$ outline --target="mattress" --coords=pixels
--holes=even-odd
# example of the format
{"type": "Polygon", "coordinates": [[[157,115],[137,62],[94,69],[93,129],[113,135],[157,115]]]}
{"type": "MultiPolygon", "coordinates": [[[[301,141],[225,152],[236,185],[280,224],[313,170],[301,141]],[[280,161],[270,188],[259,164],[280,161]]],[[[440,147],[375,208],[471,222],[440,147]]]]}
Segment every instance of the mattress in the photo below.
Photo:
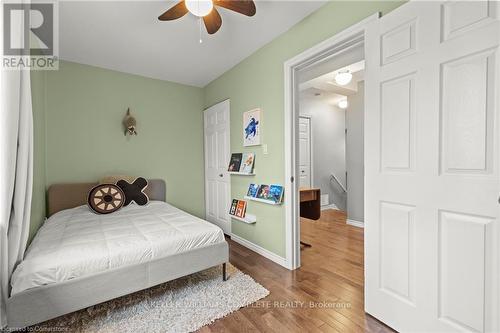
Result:
{"type": "Polygon", "coordinates": [[[193,216],[164,202],[152,201],[144,207],[132,204],[114,213],[107,215],[98,215],[90,211],[86,205],[58,212],[49,218],[38,231],[25,255],[24,259],[16,268],[11,279],[11,295],[33,288],[90,275],[114,268],[137,264],[207,246],[225,241],[223,231],[218,227],[206,221],[193,216]]]}

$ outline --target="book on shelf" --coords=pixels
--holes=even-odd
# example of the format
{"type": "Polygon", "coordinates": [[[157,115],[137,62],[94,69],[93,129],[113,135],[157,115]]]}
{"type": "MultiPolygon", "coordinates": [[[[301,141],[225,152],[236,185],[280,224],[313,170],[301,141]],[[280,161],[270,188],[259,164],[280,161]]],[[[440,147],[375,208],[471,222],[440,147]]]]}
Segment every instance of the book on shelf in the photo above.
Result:
{"type": "Polygon", "coordinates": [[[266,200],[268,200],[269,192],[269,185],[267,185],[263,184],[259,186],[257,193],[256,198],[266,200]]]}
{"type": "Polygon", "coordinates": [[[241,164],[239,170],[240,173],[250,174],[253,172],[255,159],[255,154],[253,153],[243,153],[242,155],[241,164]]]}
{"type": "Polygon", "coordinates": [[[257,184],[252,184],[254,183],[250,184],[248,189],[247,196],[252,197],[256,197],[259,187],[259,185],[257,184]]]}
{"type": "Polygon", "coordinates": [[[230,160],[228,170],[230,172],[239,172],[242,160],[243,153],[233,153],[230,160]]]}
{"type": "Polygon", "coordinates": [[[238,200],[238,202],[236,210],[235,216],[242,218],[244,218],[245,217],[247,202],[243,200],[238,200]]]}
{"type": "Polygon", "coordinates": [[[274,202],[275,203],[281,203],[283,198],[284,189],[283,186],[275,184],[273,184],[269,186],[268,196],[268,200],[270,200],[274,202]]]}
{"type": "Polygon", "coordinates": [[[231,207],[229,213],[231,215],[235,215],[238,202],[238,200],[237,199],[233,199],[232,202],[231,207]]]}
{"type": "Polygon", "coordinates": [[[283,200],[284,192],[284,186],[277,184],[273,184],[269,185],[263,184],[260,185],[251,183],[249,186],[246,197],[250,198],[248,199],[254,198],[266,201],[270,203],[281,204],[283,200]]]}
{"type": "Polygon", "coordinates": [[[229,213],[232,216],[241,217],[239,218],[244,218],[246,213],[247,202],[243,200],[233,199],[229,213]]]}

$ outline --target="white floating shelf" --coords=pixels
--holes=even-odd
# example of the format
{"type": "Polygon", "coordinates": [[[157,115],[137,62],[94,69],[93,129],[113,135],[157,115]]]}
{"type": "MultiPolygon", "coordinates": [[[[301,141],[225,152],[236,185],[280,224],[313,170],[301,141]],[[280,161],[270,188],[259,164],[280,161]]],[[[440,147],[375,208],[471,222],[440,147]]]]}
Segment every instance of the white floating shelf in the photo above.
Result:
{"type": "Polygon", "coordinates": [[[260,202],[265,203],[271,205],[279,205],[282,203],[277,203],[272,201],[258,198],[247,196],[243,197],[248,200],[260,202]]]}
{"type": "Polygon", "coordinates": [[[249,173],[233,172],[228,172],[229,174],[234,175],[250,176],[254,176],[256,174],[254,173],[249,173]]]}
{"type": "Polygon", "coordinates": [[[244,218],[239,217],[231,215],[231,218],[245,223],[250,224],[256,223],[257,219],[255,215],[250,214],[246,214],[244,218]]]}

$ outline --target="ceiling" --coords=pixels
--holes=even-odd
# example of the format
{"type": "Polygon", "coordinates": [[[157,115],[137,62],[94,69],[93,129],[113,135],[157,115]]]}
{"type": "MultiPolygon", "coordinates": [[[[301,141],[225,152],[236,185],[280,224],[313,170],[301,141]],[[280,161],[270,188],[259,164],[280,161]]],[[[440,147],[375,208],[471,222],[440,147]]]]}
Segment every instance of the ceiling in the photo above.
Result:
{"type": "Polygon", "coordinates": [[[261,47],[290,28],[305,17],[323,5],[326,1],[256,1],[257,13],[254,17],[247,17],[218,7],[223,20],[222,28],[215,35],[208,35],[202,26],[202,41],[200,45],[199,25],[196,17],[189,13],[181,19],[167,22],[158,22],[157,17],[177,2],[169,1],[64,1],[59,4],[59,54],[61,59],[195,86],[203,87],[261,47]]]}

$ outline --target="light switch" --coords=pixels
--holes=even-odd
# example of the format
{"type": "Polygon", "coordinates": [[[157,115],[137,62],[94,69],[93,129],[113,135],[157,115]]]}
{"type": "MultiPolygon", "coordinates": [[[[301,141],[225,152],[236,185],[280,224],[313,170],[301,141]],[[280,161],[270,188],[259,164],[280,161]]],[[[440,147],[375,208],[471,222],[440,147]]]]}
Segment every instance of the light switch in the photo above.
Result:
{"type": "Polygon", "coordinates": [[[266,155],[268,154],[268,146],[267,144],[263,144],[263,154],[266,155]]]}

